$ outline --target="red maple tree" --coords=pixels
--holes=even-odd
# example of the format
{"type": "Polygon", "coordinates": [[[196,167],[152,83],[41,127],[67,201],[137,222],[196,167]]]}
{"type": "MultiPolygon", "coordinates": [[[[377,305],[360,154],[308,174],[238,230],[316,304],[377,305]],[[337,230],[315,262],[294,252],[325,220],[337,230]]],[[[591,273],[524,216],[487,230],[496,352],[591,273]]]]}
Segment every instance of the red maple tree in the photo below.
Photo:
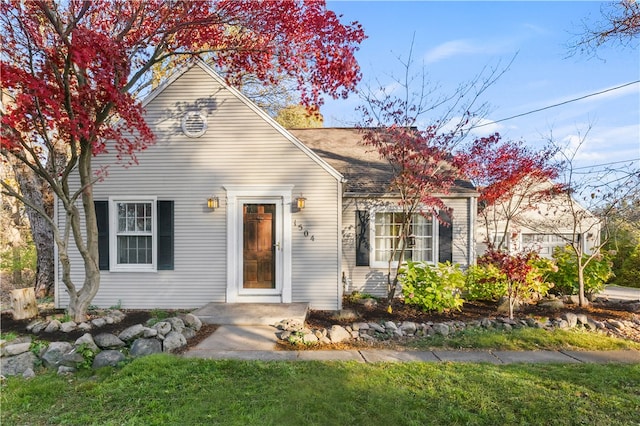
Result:
{"type": "Polygon", "coordinates": [[[558,150],[556,146],[550,145],[538,150],[529,147],[522,141],[503,140],[499,134],[495,134],[473,140],[469,147],[461,152],[466,174],[480,193],[478,201],[478,213],[483,221],[488,245],[500,250],[505,249],[506,239],[510,231],[510,227],[515,219],[526,211],[535,208],[540,201],[545,200],[562,190],[562,186],[551,181],[558,176],[561,164],[553,160],[558,150]]]}
{"type": "Polygon", "coordinates": [[[7,183],[2,183],[4,191],[20,199],[48,220],[53,229],[62,268],[62,279],[70,296],[69,314],[81,322],[99,287],[97,229],[93,199],[92,185],[100,176],[92,169],[92,158],[106,151],[106,141],[113,141],[120,158],[134,162],[136,153],[152,144],[154,136],[145,122],[140,100],[133,94],[155,64],[174,56],[194,56],[205,54],[232,84],[245,74],[252,73],[265,83],[276,84],[281,77],[296,78],[302,102],[308,105],[321,105],[323,93],[333,97],[346,96],[360,80],[360,72],[354,53],[365,35],[358,23],[346,25],[321,1],[276,0],[265,2],[249,0],[169,1],[164,0],[36,1],[7,0],[0,3],[0,18],[2,25],[1,67],[3,76],[2,89],[12,98],[2,115],[1,154],[24,164],[47,183],[66,211],[65,228],[58,228],[42,207],[7,183]],[[68,251],[71,236],[84,260],[85,278],[81,288],[71,281],[68,251]],[[69,177],[76,172],[79,176],[80,188],[70,188],[69,177]],[[82,212],[74,203],[82,200],[82,212]]]}

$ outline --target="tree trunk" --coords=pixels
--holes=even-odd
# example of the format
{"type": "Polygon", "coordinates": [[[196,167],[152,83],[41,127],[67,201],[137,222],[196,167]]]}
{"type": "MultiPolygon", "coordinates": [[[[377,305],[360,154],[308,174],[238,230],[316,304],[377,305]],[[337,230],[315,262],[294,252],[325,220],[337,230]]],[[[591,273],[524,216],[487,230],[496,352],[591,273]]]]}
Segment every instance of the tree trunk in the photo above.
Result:
{"type": "Polygon", "coordinates": [[[33,318],[38,315],[38,311],[36,302],[34,289],[31,287],[26,288],[11,290],[11,301],[13,312],[13,319],[18,320],[33,318]]]}
{"type": "Polygon", "coordinates": [[[578,297],[579,295],[579,305],[580,307],[584,307],[587,305],[585,296],[584,281],[584,268],[581,261],[578,261],[577,264],[578,270],[579,292],[578,297]]]}
{"type": "MultiPolygon", "coordinates": [[[[53,231],[47,220],[31,208],[27,207],[26,210],[31,230],[32,238],[36,246],[37,258],[37,269],[35,287],[36,297],[43,297],[53,293],[54,277],[54,240],[53,231]]],[[[12,166],[22,195],[44,211],[53,218],[53,196],[48,186],[31,169],[20,163],[12,166]]]]}

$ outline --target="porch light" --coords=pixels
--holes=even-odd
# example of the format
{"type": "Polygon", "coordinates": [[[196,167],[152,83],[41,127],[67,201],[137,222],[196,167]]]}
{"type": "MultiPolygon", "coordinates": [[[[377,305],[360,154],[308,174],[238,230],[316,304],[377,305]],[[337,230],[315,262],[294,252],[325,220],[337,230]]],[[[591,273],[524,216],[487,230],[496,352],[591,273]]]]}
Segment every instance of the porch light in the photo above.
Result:
{"type": "Polygon", "coordinates": [[[296,204],[298,211],[300,211],[304,209],[305,207],[306,198],[303,197],[302,194],[296,199],[296,204]]]}
{"type": "Polygon", "coordinates": [[[219,208],[219,199],[216,195],[215,197],[212,197],[208,198],[207,203],[207,207],[213,211],[214,210],[218,208],[219,208]]]}

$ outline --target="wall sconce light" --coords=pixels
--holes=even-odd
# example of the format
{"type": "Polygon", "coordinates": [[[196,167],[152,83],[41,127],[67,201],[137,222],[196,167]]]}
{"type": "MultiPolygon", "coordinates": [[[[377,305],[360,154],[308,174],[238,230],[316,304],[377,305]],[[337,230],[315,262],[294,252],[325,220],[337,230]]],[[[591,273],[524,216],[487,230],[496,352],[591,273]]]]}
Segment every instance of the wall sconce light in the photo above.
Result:
{"type": "Polygon", "coordinates": [[[296,199],[296,205],[299,212],[305,208],[306,198],[303,197],[302,194],[296,199]]]}
{"type": "Polygon", "coordinates": [[[219,199],[216,195],[215,197],[212,197],[208,198],[207,203],[207,207],[212,210],[219,208],[219,199]]]}

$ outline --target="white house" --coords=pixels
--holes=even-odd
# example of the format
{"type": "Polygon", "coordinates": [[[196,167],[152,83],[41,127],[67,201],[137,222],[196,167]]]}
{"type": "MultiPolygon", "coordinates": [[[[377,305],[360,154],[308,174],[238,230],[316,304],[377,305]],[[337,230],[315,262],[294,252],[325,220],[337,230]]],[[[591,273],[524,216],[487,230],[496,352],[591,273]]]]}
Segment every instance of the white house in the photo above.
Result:
{"type": "MultiPolygon", "coordinates": [[[[240,303],[247,302],[281,303],[308,302],[313,309],[341,309],[343,291],[359,290],[381,295],[386,294],[385,261],[393,229],[396,200],[385,191],[390,178],[384,163],[360,144],[360,136],[355,129],[311,129],[288,132],[202,62],[196,62],[176,73],[144,101],[147,122],[156,136],[156,143],[138,154],[138,166],[120,165],[114,153],[94,157],[94,169],[108,166],[106,178],[93,186],[99,232],[101,283],[93,304],[102,307],[191,309],[212,302],[240,303]]],[[[410,258],[434,262],[448,260],[466,265],[473,263],[473,238],[477,193],[464,182],[444,200],[453,209],[452,226],[439,226],[437,221],[418,218],[414,226],[416,244],[409,253],[410,258]]],[[[76,249],[71,249],[72,278],[77,285],[85,278],[82,260],[76,249]]],[[[56,307],[66,307],[69,299],[58,268],[56,280],[56,307]]],[[[58,204],[57,220],[63,228],[63,208],[58,204]]]]}

